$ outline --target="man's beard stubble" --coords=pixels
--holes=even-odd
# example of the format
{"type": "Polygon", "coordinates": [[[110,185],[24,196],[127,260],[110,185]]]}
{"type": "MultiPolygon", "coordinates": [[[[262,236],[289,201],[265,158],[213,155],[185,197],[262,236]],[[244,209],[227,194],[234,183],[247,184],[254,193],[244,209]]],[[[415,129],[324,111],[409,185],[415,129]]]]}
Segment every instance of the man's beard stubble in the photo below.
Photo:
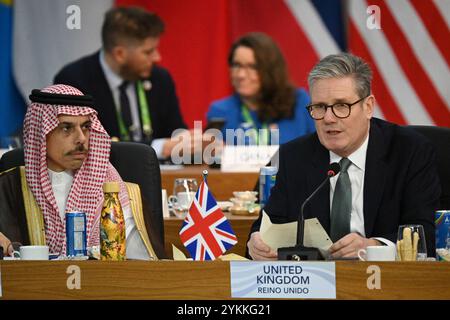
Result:
{"type": "MultiPolygon", "coordinates": [[[[143,80],[148,77],[142,77],[137,73],[126,63],[119,68],[119,74],[124,80],[131,81],[136,81],[143,80]]],[[[151,71],[150,69],[149,76],[151,75],[151,71]]]]}

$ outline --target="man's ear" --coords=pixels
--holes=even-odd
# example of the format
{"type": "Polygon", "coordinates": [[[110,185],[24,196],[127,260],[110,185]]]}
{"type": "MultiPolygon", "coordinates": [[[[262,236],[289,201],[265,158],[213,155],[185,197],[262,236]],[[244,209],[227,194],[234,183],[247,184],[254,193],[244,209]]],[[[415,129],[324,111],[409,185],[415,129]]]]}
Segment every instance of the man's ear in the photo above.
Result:
{"type": "Polygon", "coordinates": [[[116,46],[112,49],[111,54],[115,61],[120,65],[121,65],[126,61],[127,55],[127,48],[124,46],[118,45],[120,46],[116,46]]]}
{"type": "Polygon", "coordinates": [[[364,111],[366,115],[367,119],[371,119],[373,116],[373,114],[375,106],[375,99],[374,95],[370,95],[365,99],[364,106],[364,111]]]}

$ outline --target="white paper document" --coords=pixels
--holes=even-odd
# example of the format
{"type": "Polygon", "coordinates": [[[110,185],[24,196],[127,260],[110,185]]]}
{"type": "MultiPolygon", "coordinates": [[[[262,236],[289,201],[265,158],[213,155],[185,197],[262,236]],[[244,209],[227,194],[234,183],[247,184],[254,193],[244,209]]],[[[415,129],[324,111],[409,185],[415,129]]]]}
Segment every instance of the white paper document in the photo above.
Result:
{"type": "MultiPolygon", "coordinates": [[[[262,223],[261,221],[260,232],[262,240],[273,249],[276,250],[283,247],[291,247],[296,245],[297,231],[297,222],[293,222],[281,224],[273,224],[263,209],[262,223]]],[[[309,247],[314,247],[319,249],[324,257],[328,256],[328,250],[333,243],[327,233],[323,228],[317,218],[305,219],[304,240],[304,246],[309,247]]]]}
{"type": "MultiPolygon", "coordinates": [[[[183,252],[174,245],[172,243],[173,259],[173,260],[178,261],[185,261],[189,260],[183,252]]],[[[191,258],[190,260],[192,260],[191,258]]]]}

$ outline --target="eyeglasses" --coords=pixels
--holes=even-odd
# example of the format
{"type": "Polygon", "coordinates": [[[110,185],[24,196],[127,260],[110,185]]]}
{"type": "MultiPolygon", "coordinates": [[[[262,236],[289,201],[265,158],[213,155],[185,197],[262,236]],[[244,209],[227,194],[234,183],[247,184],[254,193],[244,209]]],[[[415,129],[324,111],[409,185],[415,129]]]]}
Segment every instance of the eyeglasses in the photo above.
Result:
{"type": "Polygon", "coordinates": [[[347,103],[343,103],[341,102],[330,105],[322,104],[313,104],[306,107],[311,117],[315,120],[321,120],[324,118],[328,108],[332,108],[331,109],[334,115],[338,118],[343,119],[349,117],[351,113],[351,107],[356,104],[360,102],[370,95],[362,98],[351,104],[347,103]]]}
{"type": "Polygon", "coordinates": [[[257,65],[255,64],[246,64],[246,65],[235,62],[234,62],[230,64],[230,68],[232,72],[237,72],[242,69],[243,69],[248,73],[256,73],[257,71],[257,65]]]}

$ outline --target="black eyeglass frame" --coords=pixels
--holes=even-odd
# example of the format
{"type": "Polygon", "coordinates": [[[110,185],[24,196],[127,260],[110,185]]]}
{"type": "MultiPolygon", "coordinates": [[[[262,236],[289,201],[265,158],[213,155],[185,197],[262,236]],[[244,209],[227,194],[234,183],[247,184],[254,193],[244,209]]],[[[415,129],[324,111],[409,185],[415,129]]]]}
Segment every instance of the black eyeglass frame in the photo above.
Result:
{"type": "Polygon", "coordinates": [[[351,114],[351,107],[356,104],[362,101],[368,97],[370,96],[370,94],[366,96],[362,98],[361,98],[353,103],[349,103],[339,102],[336,103],[331,105],[319,104],[313,104],[306,106],[308,113],[311,117],[312,119],[316,120],[320,120],[324,119],[326,113],[329,107],[331,109],[333,113],[337,118],[342,119],[348,118],[351,114]],[[344,117],[339,116],[335,113],[334,106],[336,105],[344,105],[348,106],[348,115],[344,117]],[[323,116],[320,118],[314,118],[311,111],[313,106],[320,106],[325,107],[325,111],[323,116]]]}
{"type": "Polygon", "coordinates": [[[232,70],[236,70],[243,69],[247,72],[258,72],[258,66],[255,64],[249,64],[245,65],[235,62],[233,62],[229,64],[229,68],[232,70]]]}

